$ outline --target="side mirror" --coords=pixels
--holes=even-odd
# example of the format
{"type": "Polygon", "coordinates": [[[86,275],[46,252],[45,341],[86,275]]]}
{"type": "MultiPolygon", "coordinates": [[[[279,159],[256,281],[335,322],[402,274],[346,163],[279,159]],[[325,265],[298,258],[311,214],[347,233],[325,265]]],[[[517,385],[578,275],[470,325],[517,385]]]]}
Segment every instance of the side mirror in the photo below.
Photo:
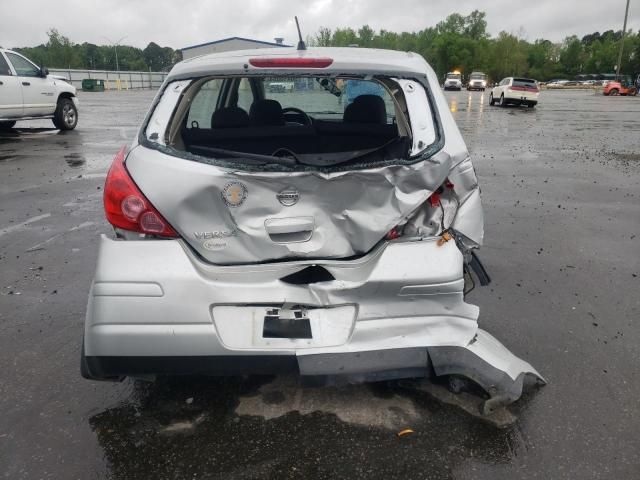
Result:
{"type": "Polygon", "coordinates": [[[46,78],[46,77],[49,73],[49,72],[48,68],[41,66],[40,69],[40,74],[42,78],[46,78]]]}

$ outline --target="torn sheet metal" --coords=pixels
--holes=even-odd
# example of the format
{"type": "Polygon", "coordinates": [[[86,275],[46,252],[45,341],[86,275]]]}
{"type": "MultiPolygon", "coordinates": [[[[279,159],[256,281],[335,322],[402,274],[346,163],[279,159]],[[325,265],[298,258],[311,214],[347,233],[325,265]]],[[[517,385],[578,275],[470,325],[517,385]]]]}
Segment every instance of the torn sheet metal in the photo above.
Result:
{"type": "Polygon", "coordinates": [[[517,357],[496,339],[484,330],[478,329],[475,338],[466,346],[435,346],[428,349],[430,358],[436,375],[459,375],[469,378],[479,385],[490,395],[490,399],[485,402],[483,408],[483,414],[490,414],[499,407],[513,402],[520,398],[528,377],[541,386],[547,383],[545,379],[527,362],[517,357]]]}
{"type": "Polygon", "coordinates": [[[214,264],[243,264],[290,258],[346,258],[367,253],[394,227],[405,224],[450,176],[461,181],[454,185],[459,211],[452,224],[477,245],[482,241],[482,212],[479,195],[472,194],[478,188],[472,169],[459,171],[459,165],[465,167],[471,163],[464,158],[453,158],[444,151],[411,165],[399,165],[337,173],[303,172],[258,172],[230,171],[209,165],[168,157],[159,151],[135,148],[128,156],[127,167],[135,181],[183,238],[205,259],[214,264]],[[277,233],[268,227],[274,223],[278,223],[277,233]]]}

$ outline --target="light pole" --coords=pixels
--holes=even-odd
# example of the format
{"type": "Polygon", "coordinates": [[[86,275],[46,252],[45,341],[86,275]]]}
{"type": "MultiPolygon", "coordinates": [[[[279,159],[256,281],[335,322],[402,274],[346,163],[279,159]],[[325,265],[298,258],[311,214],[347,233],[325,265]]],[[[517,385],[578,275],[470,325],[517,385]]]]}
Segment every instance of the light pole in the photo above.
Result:
{"type": "Polygon", "coordinates": [[[117,52],[117,46],[119,46],[120,42],[126,38],[128,37],[124,36],[115,42],[114,42],[107,37],[102,37],[104,38],[114,47],[115,53],[116,66],[116,70],[118,73],[118,79],[119,77],[119,66],[117,52]]]}
{"type": "Polygon", "coordinates": [[[623,27],[619,53],[618,60],[616,68],[616,80],[620,80],[620,73],[623,50],[628,15],[630,0],[627,0],[623,27]]]}

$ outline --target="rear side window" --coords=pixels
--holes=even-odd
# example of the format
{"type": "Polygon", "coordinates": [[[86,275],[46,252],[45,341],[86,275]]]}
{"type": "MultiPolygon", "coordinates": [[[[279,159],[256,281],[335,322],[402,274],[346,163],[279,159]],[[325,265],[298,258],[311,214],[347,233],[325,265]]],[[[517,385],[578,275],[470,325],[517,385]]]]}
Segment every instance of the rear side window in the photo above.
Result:
{"type": "Polygon", "coordinates": [[[39,69],[30,62],[24,58],[18,55],[13,53],[7,52],[7,55],[13,66],[18,76],[29,77],[38,77],[40,73],[39,69]]]}
{"type": "Polygon", "coordinates": [[[1,52],[0,55],[0,76],[10,76],[11,72],[8,64],[4,58],[4,57],[1,52]]]}

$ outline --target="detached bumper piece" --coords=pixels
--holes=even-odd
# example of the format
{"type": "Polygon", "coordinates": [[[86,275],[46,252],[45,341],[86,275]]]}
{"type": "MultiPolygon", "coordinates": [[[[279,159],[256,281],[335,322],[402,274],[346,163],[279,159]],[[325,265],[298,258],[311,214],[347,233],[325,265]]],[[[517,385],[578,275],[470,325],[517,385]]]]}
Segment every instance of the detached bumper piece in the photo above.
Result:
{"type": "Polygon", "coordinates": [[[499,409],[518,400],[527,386],[541,386],[546,384],[545,379],[527,362],[517,357],[486,331],[479,329],[474,339],[466,346],[434,346],[426,348],[393,349],[367,352],[309,355],[240,356],[144,357],[83,357],[83,376],[90,379],[121,380],[124,376],[167,375],[225,375],[293,373],[301,375],[303,383],[314,386],[389,380],[405,378],[425,378],[432,372],[437,376],[465,377],[481,387],[490,396],[482,405],[480,413],[485,416],[493,415],[499,409]]]}
{"type": "Polygon", "coordinates": [[[519,399],[526,385],[545,385],[546,381],[529,363],[517,357],[496,339],[485,331],[478,329],[476,336],[470,344],[465,347],[449,346],[429,347],[428,351],[436,376],[451,375],[457,375],[465,377],[473,381],[485,390],[490,398],[484,402],[481,414],[490,415],[500,407],[510,404],[519,399]]]}

